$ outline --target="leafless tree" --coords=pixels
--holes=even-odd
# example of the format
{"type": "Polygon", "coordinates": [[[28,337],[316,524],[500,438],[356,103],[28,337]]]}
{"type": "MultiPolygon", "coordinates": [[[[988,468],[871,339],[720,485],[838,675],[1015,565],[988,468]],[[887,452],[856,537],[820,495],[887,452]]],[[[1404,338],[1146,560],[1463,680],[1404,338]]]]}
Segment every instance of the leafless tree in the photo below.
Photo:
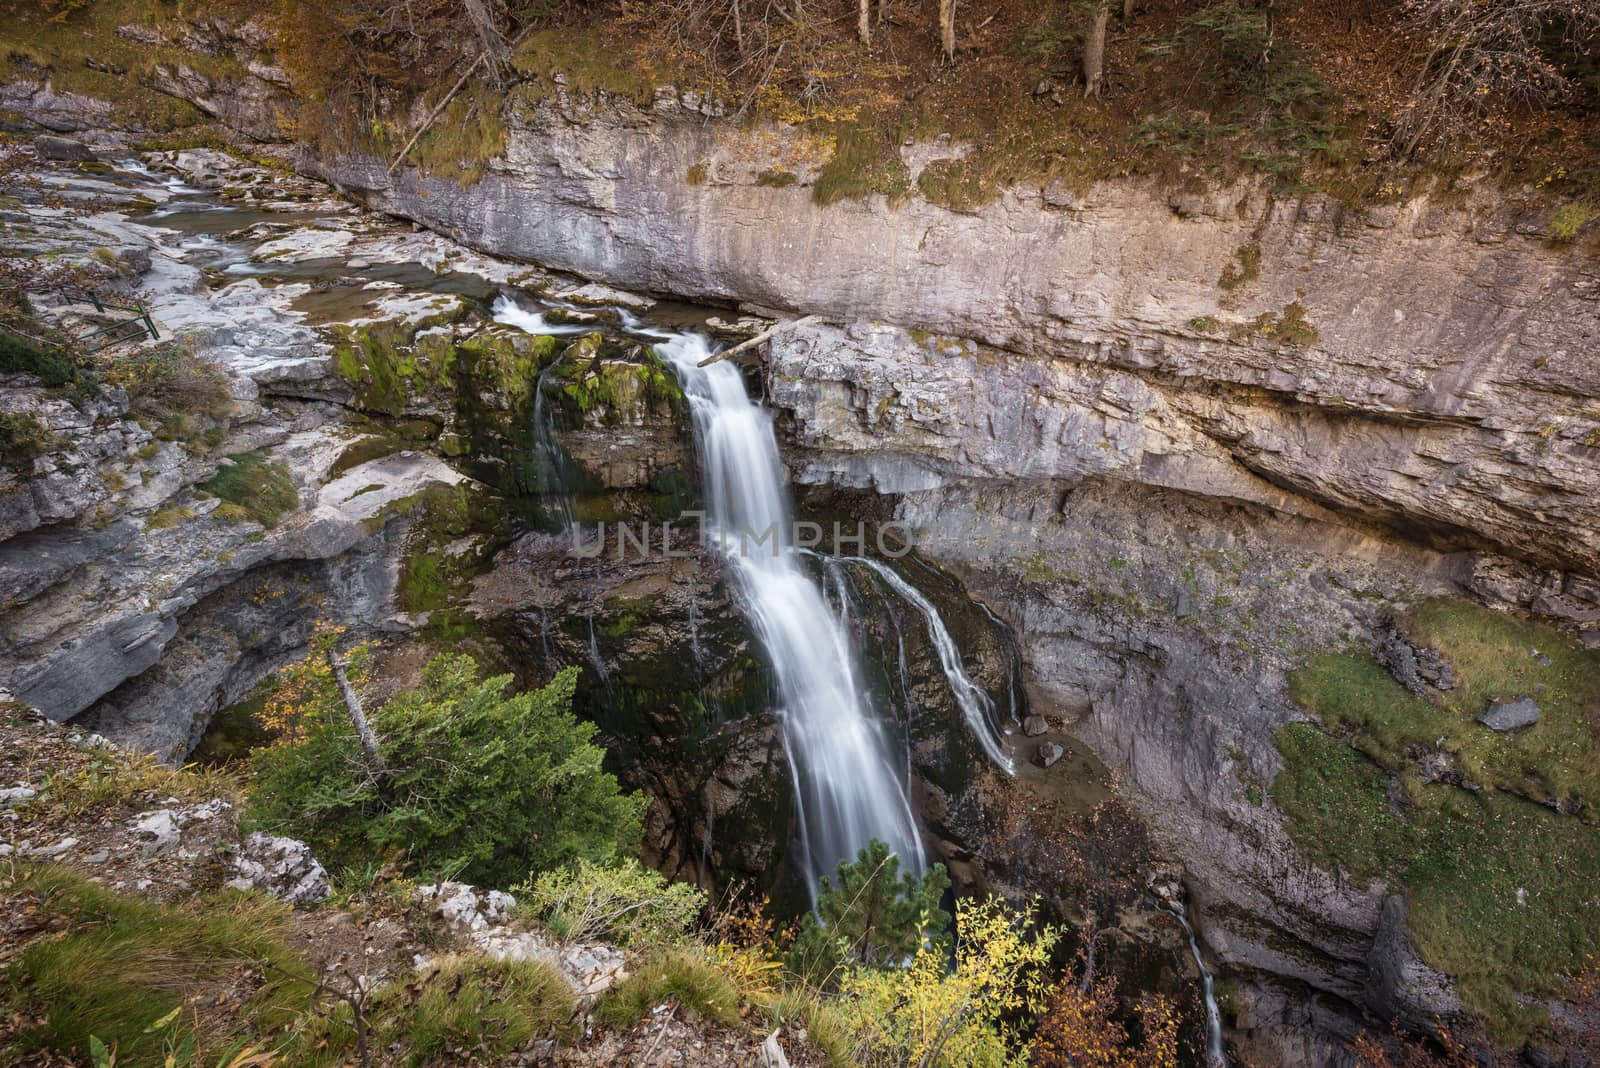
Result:
{"type": "Polygon", "coordinates": [[[947,61],[953,61],[956,47],[955,36],[955,0],[940,0],[939,7],[939,19],[942,49],[944,57],[947,61]]]}
{"type": "Polygon", "coordinates": [[[1593,0],[1404,0],[1402,9],[1405,25],[1425,43],[1427,55],[1397,133],[1402,155],[1409,156],[1425,141],[1446,138],[1483,116],[1516,105],[1546,106],[1572,91],[1572,78],[1564,67],[1559,53],[1588,54],[1600,39],[1600,5],[1593,0]]]}

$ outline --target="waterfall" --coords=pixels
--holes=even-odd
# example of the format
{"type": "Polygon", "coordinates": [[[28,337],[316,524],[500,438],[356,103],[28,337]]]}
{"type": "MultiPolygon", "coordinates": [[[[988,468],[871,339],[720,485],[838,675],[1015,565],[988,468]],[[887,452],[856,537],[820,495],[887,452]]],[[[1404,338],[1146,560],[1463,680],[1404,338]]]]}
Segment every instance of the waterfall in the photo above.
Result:
{"type": "Polygon", "coordinates": [[[952,693],[970,729],[992,761],[1007,772],[1014,771],[1013,763],[1000,746],[1000,732],[993,702],[986,691],[967,674],[958,649],[935,606],[919,591],[882,562],[866,557],[848,557],[849,562],[864,565],[873,571],[898,594],[921,613],[952,693]]]}
{"type": "MultiPolygon", "coordinates": [[[[532,431],[534,451],[533,491],[538,494],[542,503],[553,508],[562,534],[571,531],[574,521],[574,505],[568,473],[572,463],[558,441],[553,415],[545,394],[546,378],[559,367],[565,356],[564,352],[537,374],[533,394],[532,431]]],[[[543,313],[531,313],[503,294],[494,302],[493,311],[495,320],[537,335],[556,336],[591,332],[593,327],[551,324],[545,321],[543,313]]]]}
{"type": "Polygon", "coordinates": [[[1214,995],[1214,976],[1203,959],[1197,937],[1180,904],[1168,905],[1167,910],[1178,920],[1186,934],[1191,954],[1201,975],[1206,1024],[1206,1068],[1227,1068],[1220,1011],[1214,995]]]}
{"type": "Polygon", "coordinates": [[[677,335],[657,348],[678,375],[690,404],[702,463],[709,541],[729,566],[737,595],[772,666],[781,704],[780,717],[796,795],[806,883],[814,900],[820,877],[877,838],[899,855],[903,869],[920,875],[926,865],[905,787],[891,763],[889,743],[864,694],[845,631],[828,607],[819,584],[803,569],[793,542],[786,482],[769,416],[748,398],[740,372],[729,362],[698,366],[711,352],[703,336],[677,335]]]}
{"type": "Polygon", "coordinates": [[[591,612],[586,615],[588,652],[590,660],[604,688],[609,694],[611,689],[608,671],[598,645],[593,616],[591,612]]]}

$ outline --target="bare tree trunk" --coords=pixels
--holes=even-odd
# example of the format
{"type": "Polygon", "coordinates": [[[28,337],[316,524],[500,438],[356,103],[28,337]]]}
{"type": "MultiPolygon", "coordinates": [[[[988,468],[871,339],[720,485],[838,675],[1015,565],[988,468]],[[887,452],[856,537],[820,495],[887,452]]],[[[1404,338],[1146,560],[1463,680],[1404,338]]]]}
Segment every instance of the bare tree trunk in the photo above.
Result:
{"type": "Polygon", "coordinates": [[[741,0],[732,0],[732,10],[735,38],[737,50],[741,57],[746,56],[746,46],[743,31],[741,5],[741,0]]]}
{"type": "Polygon", "coordinates": [[[369,758],[376,763],[379,759],[379,741],[366,717],[361,700],[345,673],[344,666],[334,651],[330,648],[327,653],[327,660],[333,673],[350,719],[356,730],[363,749],[369,758]]]}
{"type": "Polygon", "coordinates": [[[1135,0],[1123,0],[1122,15],[1122,21],[1125,26],[1131,24],[1134,14],[1135,4],[1135,0]]]}
{"type": "Polygon", "coordinates": [[[480,42],[481,52],[489,77],[497,88],[502,84],[502,67],[509,61],[510,55],[506,42],[497,25],[494,14],[484,0],[463,0],[468,20],[480,42]]]}
{"type": "Polygon", "coordinates": [[[858,0],[858,35],[862,46],[870,46],[872,37],[871,16],[871,0],[858,0]]]}
{"type": "Polygon", "coordinates": [[[1100,0],[1095,11],[1090,31],[1085,41],[1083,56],[1084,96],[1100,99],[1103,77],[1106,36],[1109,17],[1109,0],[1100,0]]]}
{"type": "Polygon", "coordinates": [[[946,60],[953,61],[955,50],[955,0],[940,0],[939,7],[939,18],[943,53],[946,60]]]}

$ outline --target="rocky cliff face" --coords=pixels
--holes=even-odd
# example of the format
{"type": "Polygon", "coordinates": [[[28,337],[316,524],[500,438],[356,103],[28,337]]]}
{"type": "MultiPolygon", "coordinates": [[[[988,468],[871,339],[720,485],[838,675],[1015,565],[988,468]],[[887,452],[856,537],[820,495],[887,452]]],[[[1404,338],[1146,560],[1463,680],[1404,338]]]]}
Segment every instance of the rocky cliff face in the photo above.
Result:
{"type": "MultiPolygon", "coordinates": [[[[514,110],[506,153],[470,188],[401,170],[391,181],[374,160],[314,161],[340,187],[478,246],[642,290],[821,314],[837,321],[883,321],[966,339],[1020,354],[1073,359],[1085,389],[1121,390],[1136,408],[1166,407],[1203,454],[1224,459],[1213,494],[1258,497],[1267,482],[1312,502],[1404,528],[1441,545],[1495,545],[1548,568],[1600,573],[1593,484],[1600,440],[1600,372],[1588,357],[1600,317],[1600,275],[1583,252],[1548,247],[1539,215],[1495,194],[1456,206],[1419,200],[1356,211],[1326,197],[1276,199],[1253,183],[1175,196],[1130,183],[1015,189],[973,215],[956,214],[916,199],[893,207],[879,197],[820,208],[811,203],[807,168],[785,189],[757,183],[775,163],[807,158],[808,145],[781,130],[740,131],[707,120],[667,93],[649,115],[617,103],[514,110]]],[[[1042,468],[1095,466],[1087,434],[1025,458],[1042,468]]],[[[928,152],[906,148],[913,181],[928,152]]],[[[1176,451],[1138,448],[1156,458],[1176,451]]]]}
{"type": "MultiPolygon", "coordinates": [[[[1018,631],[1036,706],[1067,717],[1110,765],[1123,768],[1165,840],[1186,862],[1209,946],[1240,977],[1233,1007],[1240,1034],[1292,1062],[1330,1060],[1362,1011],[1422,1019],[1455,1007],[1447,985],[1416,957],[1384,884],[1362,885],[1303,863],[1262,791],[1279,769],[1272,731],[1302,714],[1287,699],[1286,672],[1316,652],[1368,640],[1391,607],[1443,592],[1557,616],[1599,640],[1600,372],[1588,354],[1600,329],[1600,278],[1590,257],[1544,243],[1540,219],[1499,194],[1448,205],[1422,199],[1356,210],[1324,197],[1277,199],[1253,184],[1172,195],[1129,184],[1015,189],[972,215],[878,198],[817,208],[805,184],[771,189],[758,175],[806,148],[780,131],[734,132],[663,93],[649,115],[603,101],[515,112],[506,154],[468,189],[405,172],[390,181],[365,160],[317,160],[312,166],[369,201],[475,244],[639,289],[822,315],[846,328],[813,325],[778,333],[765,373],[773,404],[788,415],[797,478],[884,493],[930,557],[951,567],[1018,631]]],[[[907,146],[907,166],[926,165],[925,148],[907,146]]]]}
{"type": "MultiPolygon", "coordinates": [[[[1016,188],[973,214],[880,199],[814,206],[815,148],[793,132],[717,124],[701,102],[663,91],[649,111],[606,99],[510,107],[507,151],[470,187],[362,158],[300,160],[350,194],[477,247],[643,291],[820,315],[835,324],[781,330],[769,347],[766,387],[783,420],[798,481],[873,490],[923,547],[1016,630],[1034,708],[1072,727],[1128,779],[1165,841],[1186,863],[1207,944],[1238,977],[1237,1032],[1290,1062],[1326,1063],[1363,1011],[1423,1019],[1452,1007],[1447,986],[1417,959],[1387,886],[1359,884],[1301,861],[1263,791],[1280,768],[1272,731],[1302,714],[1288,701],[1286,672],[1317,651],[1370,641],[1391,607],[1444,592],[1555,616],[1600,641],[1600,368],[1590,356],[1600,332],[1600,275],[1591,256],[1544,243],[1541,221],[1503,194],[1352,209],[1326,197],[1280,198],[1251,183],[1172,194],[1129,183],[1016,188]],[[763,185],[759,176],[779,165],[798,174],[794,186],[763,185]]],[[[682,812],[729,815],[743,762],[774,759],[770,730],[720,739],[682,812]]],[[[639,575],[638,595],[666,620],[722,595],[692,573],[639,575]]],[[[579,584],[564,588],[557,609],[586,608],[601,626],[597,671],[610,669],[603,628],[620,626],[629,608],[579,584]]],[[[590,632],[552,635],[519,608],[541,601],[521,586],[503,603],[528,648],[542,636],[581,656],[590,632]]],[[[682,870],[705,840],[686,825],[655,828],[663,859],[682,870]]],[[[913,185],[919,168],[960,146],[906,146],[913,185]]],[[[641,491],[654,475],[628,460],[616,478],[641,491]]],[[[683,657],[668,628],[656,637],[663,662],[683,657]]]]}

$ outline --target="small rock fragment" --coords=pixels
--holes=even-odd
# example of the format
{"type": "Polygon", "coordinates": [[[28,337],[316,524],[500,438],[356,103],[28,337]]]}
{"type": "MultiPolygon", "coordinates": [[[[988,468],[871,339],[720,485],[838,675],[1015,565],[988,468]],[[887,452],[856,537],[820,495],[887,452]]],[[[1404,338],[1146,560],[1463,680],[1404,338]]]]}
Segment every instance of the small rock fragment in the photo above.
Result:
{"type": "Polygon", "coordinates": [[[50,845],[35,847],[27,850],[27,855],[35,857],[56,857],[64,854],[76,846],[78,839],[71,837],[66,837],[50,845]]]}
{"type": "Polygon", "coordinates": [[[1530,726],[1538,722],[1542,714],[1538,705],[1530,698],[1521,698],[1515,701],[1492,703],[1486,712],[1478,718],[1478,722],[1498,732],[1506,732],[1530,726]]]}
{"type": "Polygon", "coordinates": [[[170,810],[163,809],[141,814],[128,821],[128,829],[145,843],[146,852],[152,854],[163,852],[179,842],[181,835],[178,819],[170,810]]]}

